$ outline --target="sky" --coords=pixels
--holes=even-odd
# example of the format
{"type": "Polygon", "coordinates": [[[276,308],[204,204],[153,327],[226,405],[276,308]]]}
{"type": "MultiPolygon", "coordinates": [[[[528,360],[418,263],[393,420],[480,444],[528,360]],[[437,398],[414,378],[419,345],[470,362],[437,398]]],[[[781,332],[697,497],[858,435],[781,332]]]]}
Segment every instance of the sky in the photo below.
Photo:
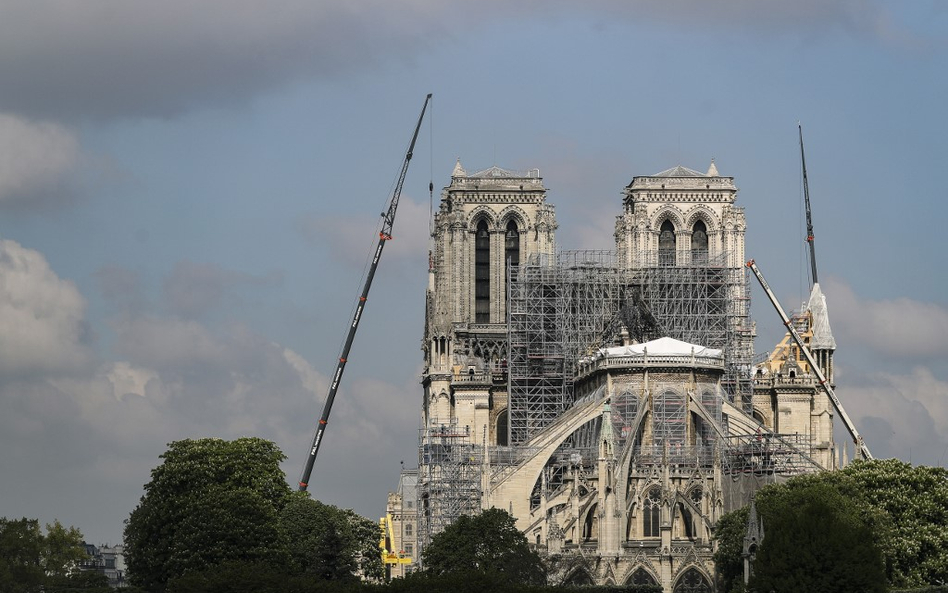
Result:
{"type": "MultiPolygon", "coordinates": [[[[746,247],[787,309],[797,309],[808,292],[798,121],[803,127],[820,278],[837,343],[836,391],[875,456],[943,466],[948,462],[948,281],[941,230],[948,218],[948,192],[941,176],[948,162],[948,4],[938,1],[588,0],[580,5],[559,0],[365,0],[361,2],[213,0],[140,3],[103,0],[0,1],[0,515],[77,526],[92,544],[120,543],[123,526],[170,441],[186,438],[255,436],[275,441],[288,457],[283,466],[291,485],[300,475],[387,204],[426,93],[433,93],[402,195],[392,239],[386,247],[309,486],[314,497],[377,518],[402,466],[416,467],[429,213],[457,160],[470,172],[495,165],[516,170],[539,168],[557,217],[559,249],[611,249],[623,188],[633,178],[680,165],[705,171],[713,159],[721,175],[734,177],[748,221],[746,247]]],[[[782,336],[780,321],[756,283],[752,285],[758,351],[768,350],[782,336]]]]}

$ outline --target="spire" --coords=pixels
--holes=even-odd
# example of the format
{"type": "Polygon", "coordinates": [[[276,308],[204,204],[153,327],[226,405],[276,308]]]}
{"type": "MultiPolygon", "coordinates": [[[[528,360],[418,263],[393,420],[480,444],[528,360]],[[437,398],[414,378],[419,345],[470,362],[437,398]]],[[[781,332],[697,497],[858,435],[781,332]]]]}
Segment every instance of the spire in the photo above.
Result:
{"type": "Polygon", "coordinates": [[[460,158],[458,157],[457,161],[452,173],[452,177],[466,177],[467,174],[465,170],[462,166],[460,162],[460,158]]]}
{"type": "Polygon", "coordinates": [[[716,167],[714,160],[714,158],[712,158],[711,163],[707,172],[707,175],[716,177],[720,175],[716,167]]]}
{"type": "Polygon", "coordinates": [[[811,312],[812,320],[812,329],[813,335],[810,345],[811,350],[836,350],[836,343],[830,326],[825,296],[821,291],[819,283],[814,283],[807,306],[807,309],[811,312]]]}

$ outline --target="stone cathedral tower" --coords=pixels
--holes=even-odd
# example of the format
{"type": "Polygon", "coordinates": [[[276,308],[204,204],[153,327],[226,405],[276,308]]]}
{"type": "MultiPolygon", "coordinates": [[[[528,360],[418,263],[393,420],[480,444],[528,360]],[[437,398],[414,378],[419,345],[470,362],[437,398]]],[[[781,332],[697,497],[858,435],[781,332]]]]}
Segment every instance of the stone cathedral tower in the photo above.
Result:
{"type": "MultiPolygon", "coordinates": [[[[423,401],[417,470],[402,475],[417,484],[414,496],[391,496],[387,516],[402,534],[406,554],[417,561],[428,541],[459,517],[493,507],[508,510],[536,550],[560,561],[550,579],[569,584],[660,584],[667,593],[713,592],[713,528],[723,513],[746,504],[759,486],[791,475],[835,467],[831,407],[793,346],[784,340],[765,361],[755,365],[744,247],[745,219],[733,178],[720,175],[713,161],[706,174],[680,166],[648,176],[635,176],[625,189],[615,231],[616,251],[555,252],[556,219],[538,170],[515,172],[495,167],[468,174],[458,160],[432,223],[424,335],[423,401]]],[[[830,378],[834,346],[822,293],[816,287],[808,305],[794,319],[830,378]]]]}
{"type": "Polygon", "coordinates": [[[485,435],[490,445],[506,439],[506,429],[498,436],[496,419],[506,404],[506,382],[501,380],[506,362],[507,292],[509,270],[525,259],[552,256],[555,246],[554,236],[556,225],[553,206],[546,203],[546,191],[538,170],[516,172],[494,167],[468,175],[459,159],[452,173],[450,185],[442,190],[440,209],[435,215],[432,233],[433,247],[430,257],[423,350],[425,365],[422,381],[424,387],[423,426],[453,425],[469,434],[472,443],[484,443],[485,435]]]}

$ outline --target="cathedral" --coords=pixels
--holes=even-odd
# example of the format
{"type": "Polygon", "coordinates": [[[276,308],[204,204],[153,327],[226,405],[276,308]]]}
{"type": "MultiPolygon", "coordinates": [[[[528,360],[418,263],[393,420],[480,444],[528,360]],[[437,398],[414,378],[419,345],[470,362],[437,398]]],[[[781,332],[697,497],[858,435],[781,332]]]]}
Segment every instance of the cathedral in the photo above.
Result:
{"type": "MultiPolygon", "coordinates": [[[[539,170],[513,171],[494,167],[469,174],[458,160],[434,217],[425,308],[423,390],[417,469],[403,471],[398,490],[388,497],[387,524],[398,559],[391,562],[394,577],[419,566],[424,544],[458,517],[494,507],[510,511],[529,541],[549,561],[556,584],[658,584],[668,592],[715,591],[713,528],[723,514],[747,504],[758,487],[798,474],[837,467],[833,435],[834,409],[795,343],[787,339],[760,356],[755,355],[744,241],[746,222],[733,178],[720,175],[713,161],[705,173],[679,166],[648,176],[635,176],[625,188],[615,227],[615,250],[557,252],[555,237],[558,224],[539,170]]],[[[835,345],[819,284],[791,319],[831,383],[835,345]]]]}

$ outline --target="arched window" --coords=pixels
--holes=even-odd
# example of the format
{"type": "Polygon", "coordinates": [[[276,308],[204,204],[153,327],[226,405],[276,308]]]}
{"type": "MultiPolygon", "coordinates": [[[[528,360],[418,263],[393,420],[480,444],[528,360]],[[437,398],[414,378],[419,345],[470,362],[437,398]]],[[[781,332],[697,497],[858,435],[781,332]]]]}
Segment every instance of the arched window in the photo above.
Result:
{"type": "Polygon", "coordinates": [[[654,487],[648,493],[643,504],[643,537],[660,537],[661,498],[660,488],[654,487]]]}
{"type": "Polygon", "coordinates": [[[686,570],[679,579],[673,588],[674,593],[711,593],[712,589],[711,585],[707,578],[695,568],[693,567],[686,570]]]}
{"type": "Polygon", "coordinates": [[[496,444],[499,446],[508,446],[508,433],[509,417],[508,410],[506,410],[501,411],[497,418],[496,427],[496,444]]]}
{"type": "Polygon", "coordinates": [[[505,263],[506,269],[515,268],[519,265],[520,257],[520,235],[515,221],[511,220],[506,224],[505,239],[505,263]]]}
{"type": "Polygon", "coordinates": [[[475,323],[490,323],[490,236],[487,223],[483,218],[477,224],[475,236],[475,323]]]}
{"type": "Polygon", "coordinates": [[[665,220],[660,227],[659,240],[659,265],[666,266],[671,266],[675,265],[676,251],[676,238],[674,226],[670,220],[665,220]]]}
{"type": "Polygon", "coordinates": [[[630,576],[625,583],[627,585],[656,585],[658,584],[652,575],[642,567],[638,567],[630,576]]]}
{"type": "Polygon", "coordinates": [[[667,442],[670,455],[681,455],[686,435],[686,403],[683,395],[672,390],[666,390],[655,395],[653,400],[652,419],[653,434],[652,439],[656,452],[660,452],[667,442]]]}
{"type": "Polygon", "coordinates": [[[695,222],[692,231],[692,237],[691,246],[693,263],[707,263],[708,259],[708,238],[706,225],[701,219],[695,222]]]}

